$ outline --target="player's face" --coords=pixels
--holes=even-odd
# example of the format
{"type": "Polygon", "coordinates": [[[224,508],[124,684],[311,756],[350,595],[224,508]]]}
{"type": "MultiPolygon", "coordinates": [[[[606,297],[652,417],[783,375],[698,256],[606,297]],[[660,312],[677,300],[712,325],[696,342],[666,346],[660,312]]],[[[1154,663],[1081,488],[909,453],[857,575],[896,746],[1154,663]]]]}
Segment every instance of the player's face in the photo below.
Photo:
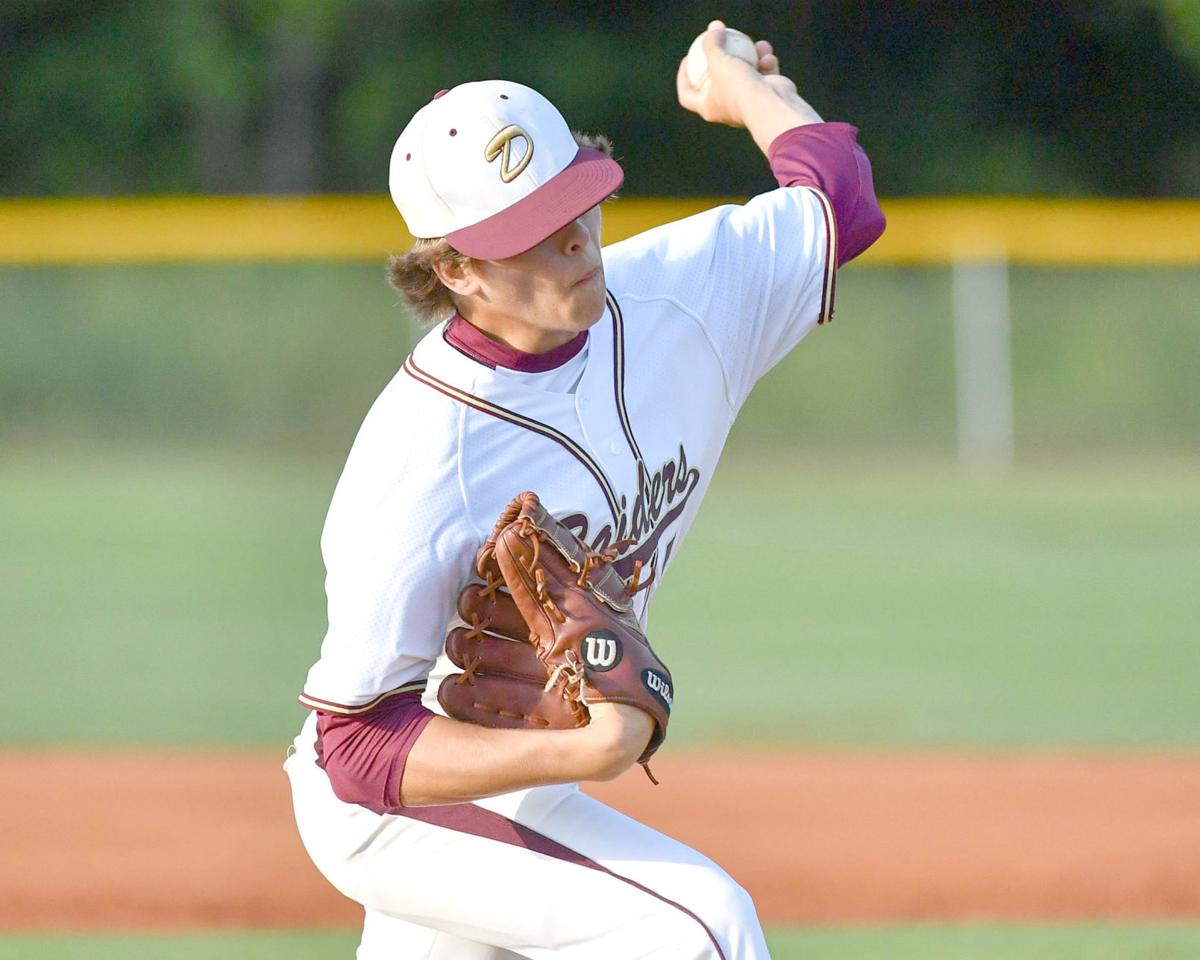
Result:
{"type": "Polygon", "coordinates": [[[478,288],[463,304],[463,315],[481,329],[528,353],[542,353],[561,345],[597,322],[603,314],[605,297],[604,271],[600,253],[601,212],[597,205],[528,251],[511,258],[495,261],[473,261],[471,272],[478,288]]]}

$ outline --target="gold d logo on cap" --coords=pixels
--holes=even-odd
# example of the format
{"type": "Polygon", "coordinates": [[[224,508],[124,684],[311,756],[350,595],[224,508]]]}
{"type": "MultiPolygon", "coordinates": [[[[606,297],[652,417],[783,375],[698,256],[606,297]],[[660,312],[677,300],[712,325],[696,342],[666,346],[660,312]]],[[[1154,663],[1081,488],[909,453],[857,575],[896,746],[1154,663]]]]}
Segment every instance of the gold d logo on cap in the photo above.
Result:
{"type": "Polygon", "coordinates": [[[528,166],[534,151],[533,141],[523,129],[516,125],[509,125],[494,136],[485,147],[485,159],[490,163],[501,157],[500,175],[503,182],[508,183],[515,179],[528,166]],[[527,149],[515,168],[510,167],[512,141],[519,137],[526,141],[527,149]]]}

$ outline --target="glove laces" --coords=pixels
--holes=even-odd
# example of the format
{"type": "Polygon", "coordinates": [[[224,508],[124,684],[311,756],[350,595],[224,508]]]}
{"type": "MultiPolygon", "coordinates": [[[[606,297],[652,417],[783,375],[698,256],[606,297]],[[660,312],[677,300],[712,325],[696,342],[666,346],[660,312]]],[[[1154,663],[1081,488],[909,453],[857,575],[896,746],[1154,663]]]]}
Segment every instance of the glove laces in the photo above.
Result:
{"type": "Polygon", "coordinates": [[[576,701],[586,707],[588,703],[586,692],[586,680],[583,664],[573,650],[568,650],[565,655],[565,661],[557,666],[551,673],[544,687],[544,692],[549,692],[560,680],[564,680],[562,694],[563,700],[576,701]]]}

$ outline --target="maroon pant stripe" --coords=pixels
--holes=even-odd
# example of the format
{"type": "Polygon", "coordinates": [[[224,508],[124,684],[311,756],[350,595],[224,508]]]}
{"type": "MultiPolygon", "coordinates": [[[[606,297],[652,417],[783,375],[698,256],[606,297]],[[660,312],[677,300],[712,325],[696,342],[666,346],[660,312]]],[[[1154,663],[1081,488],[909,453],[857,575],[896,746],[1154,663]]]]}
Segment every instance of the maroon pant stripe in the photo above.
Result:
{"type": "Polygon", "coordinates": [[[472,804],[456,804],[441,806],[399,809],[394,812],[407,818],[519,847],[582,867],[595,870],[627,884],[684,913],[700,925],[713,945],[716,957],[725,960],[725,955],[714,933],[695,913],[684,906],[631,879],[624,877],[583,855],[521,824],[472,804]]]}

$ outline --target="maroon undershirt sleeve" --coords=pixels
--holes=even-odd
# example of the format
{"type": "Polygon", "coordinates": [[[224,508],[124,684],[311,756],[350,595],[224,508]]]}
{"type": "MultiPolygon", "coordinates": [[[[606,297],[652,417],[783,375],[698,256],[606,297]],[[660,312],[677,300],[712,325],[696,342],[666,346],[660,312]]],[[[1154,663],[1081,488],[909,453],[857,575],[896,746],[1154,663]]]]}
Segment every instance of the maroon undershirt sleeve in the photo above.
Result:
{"type": "Polygon", "coordinates": [[[864,251],[882,235],[886,222],[874,192],[870,162],[856,139],[857,129],[850,124],[835,122],[799,126],[780,134],[769,146],[768,159],[772,171],[781,187],[803,185],[819,189],[830,198],[837,225],[837,246],[836,263],[839,267],[864,251]]]}
{"type": "Polygon", "coordinates": [[[335,795],[344,802],[358,804],[380,814],[400,809],[400,787],[408,754],[416,740],[434,714],[422,705],[420,692],[410,692],[390,698],[384,705],[364,715],[342,716],[318,711],[316,752],[318,766],[325,770],[335,795]]]}

